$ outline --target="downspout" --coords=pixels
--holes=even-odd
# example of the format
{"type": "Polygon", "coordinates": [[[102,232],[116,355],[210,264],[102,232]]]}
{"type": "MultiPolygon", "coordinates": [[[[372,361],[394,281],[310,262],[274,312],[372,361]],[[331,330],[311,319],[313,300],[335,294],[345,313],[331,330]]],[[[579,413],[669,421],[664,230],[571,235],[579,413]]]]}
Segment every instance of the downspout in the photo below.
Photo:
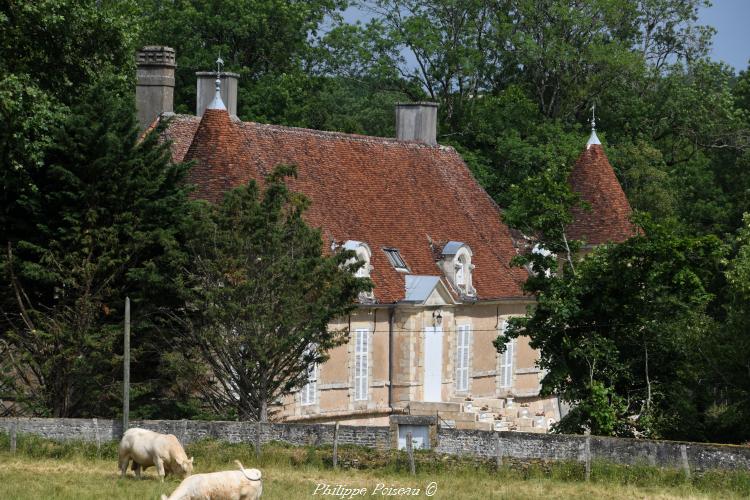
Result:
{"type": "Polygon", "coordinates": [[[394,380],[393,365],[394,367],[394,350],[393,346],[395,333],[394,328],[395,305],[391,305],[389,308],[388,331],[389,338],[388,343],[388,378],[389,382],[388,395],[388,404],[389,408],[393,409],[394,396],[393,392],[394,380]]]}

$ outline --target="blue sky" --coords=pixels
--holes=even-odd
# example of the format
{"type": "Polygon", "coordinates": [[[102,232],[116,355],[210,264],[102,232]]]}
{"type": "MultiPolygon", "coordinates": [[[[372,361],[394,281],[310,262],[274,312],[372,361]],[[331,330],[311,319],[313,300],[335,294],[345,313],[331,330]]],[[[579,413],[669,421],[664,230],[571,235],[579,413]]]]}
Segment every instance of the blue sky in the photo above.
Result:
{"type": "Polygon", "coordinates": [[[750,56],[750,0],[713,0],[713,6],[705,9],[701,9],[699,23],[715,27],[719,32],[714,36],[712,58],[723,61],[734,67],[737,71],[747,69],[750,56]]]}

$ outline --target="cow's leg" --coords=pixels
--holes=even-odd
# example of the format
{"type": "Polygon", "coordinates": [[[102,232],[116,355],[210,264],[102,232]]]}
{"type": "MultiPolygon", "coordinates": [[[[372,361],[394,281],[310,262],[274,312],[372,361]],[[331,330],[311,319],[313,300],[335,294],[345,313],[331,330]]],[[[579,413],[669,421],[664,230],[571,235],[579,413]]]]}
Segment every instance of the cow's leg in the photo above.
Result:
{"type": "Polygon", "coordinates": [[[126,472],[129,464],[129,457],[126,455],[120,455],[119,459],[119,463],[118,463],[121,474],[121,478],[124,478],[126,476],[126,472]]]}
{"type": "Polygon", "coordinates": [[[142,467],[141,464],[137,463],[134,461],[132,466],[133,470],[134,471],[137,478],[139,479],[143,478],[141,476],[142,467]]]}
{"type": "Polygon", "coordinates": [[[157,469],[160,480],[162,482],[164,481],[165,473],[164,465],[163,460],[159,457],[157,457],[155,461],[155,465],[157,469]]]}

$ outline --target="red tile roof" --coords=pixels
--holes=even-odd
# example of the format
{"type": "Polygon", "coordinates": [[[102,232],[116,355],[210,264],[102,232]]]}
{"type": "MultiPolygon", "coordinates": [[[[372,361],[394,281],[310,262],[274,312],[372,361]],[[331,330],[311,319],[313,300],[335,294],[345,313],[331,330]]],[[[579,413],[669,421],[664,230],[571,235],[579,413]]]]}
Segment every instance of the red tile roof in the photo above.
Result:
{"type": "Polygon", "coordinates": [[[601,145],[590,143],[578,158],[569,178],[572,189],[580,195],[582,199],[590,205],[590,209],[576,207],[573,211],[573,221],[568,227],[568,235],[571,239],[582,240],[589,245],[596,245],[609,242],[619,243],[634,235],[638,229],[629,221],[632,210],[601,145]]]}
{"type": "Polygon", "coordinates": [[[392,269],[382,247],[397,247],[412,274],[442,276],[430,247],[430,241],[463,241],[472,248],[474,269],[473,282],[479,300],[522,297],[522,285],[527,275],[522,269],[509,266],[515,253],[508,229],[500,220],[500,210],[472,176],[466,165],[453,148],[427,145],[391,139],[233,121],[225,111],[207,110],[202,118],[180,115],[172,117],[164,136],[171,140],[174,161],[197,160],[188,177],[197,187],[196,196],[216,202],[227,189],[247,183],[251,179],[260,180],[278,164],[296,164],[299,178],[289,180],[290,188],[305,194],[312,201],[305,220],[323,230],[324,245],[349,240],[364,241],[372,250],[372,278],[375,284],[375,299],[381,303],[391,303],[404,299],[404,273],[392,269]]]}

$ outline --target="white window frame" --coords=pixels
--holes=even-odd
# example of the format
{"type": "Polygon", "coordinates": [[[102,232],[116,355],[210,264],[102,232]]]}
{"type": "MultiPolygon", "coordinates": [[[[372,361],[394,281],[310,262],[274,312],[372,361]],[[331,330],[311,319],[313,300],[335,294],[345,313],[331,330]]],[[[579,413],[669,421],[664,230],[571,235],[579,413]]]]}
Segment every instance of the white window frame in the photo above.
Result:
{"type": "MultiPolygon", "coordinates": [[[[513,374],[515,358],[515,339],[512,339],[505,344],[506,349],[499,357],[499,386],[503,389],[510,389],[513,385],[513,374]]],[[[507,321],[503,321],[501,332],[503,335],[507,330],[508,325],[507,321]]]]}
{"type": "Polygon", "coordinates": [[[308,382],[302,389],[300,393],[301,406],[307,406],[316,404],[317,400],[317,382],[319,375],[319,365],[315,363],[308,367],[308,382]]]}
{"type": "Polygon", "coordinates": [[[354,401],[367,401],[369,397],[368,391],[369,385],[369,329],[355,329],[354,373],[354,401]]]}
{"type": "Polygon", "coordinates": [[[456,392],[465,392],[469,390],[470,357],[471,335],[471,326],[468,324],[457,326],[456,349],[456,392]]]}

